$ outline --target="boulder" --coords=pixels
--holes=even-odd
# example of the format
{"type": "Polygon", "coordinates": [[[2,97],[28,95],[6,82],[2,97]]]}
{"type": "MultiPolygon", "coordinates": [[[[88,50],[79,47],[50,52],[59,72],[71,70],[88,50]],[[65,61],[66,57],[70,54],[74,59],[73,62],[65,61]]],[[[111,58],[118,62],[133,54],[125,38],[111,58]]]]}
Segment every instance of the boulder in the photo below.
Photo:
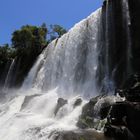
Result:
{"type": "Polygon", "coordinates": [[[121,97],[125,97],[126,100],[132,102],[140,102],[140,76],[139,74],[135,74],[133,75],[132,75],[128,78],[123,86],[123,89],[116,90],[116,94],[117,92],[121,97]]]}
{"type": "Polygon", "coordinates": [[[79,97],[74,103],[73,107],[75,108],[76,107],[80,105],[81,105],[82,101],[81,97],[80,99],[79,97]]]}
{"type": "Polygon", "coordinates": [[[104,102],[101,106],[100,111],[100,117],[101,119],[105,119],[108,115],[111,105],[112,104],[108,102],[104,102]]]}
{"type": "Polygon", "coordinates": [[[54,113],[56,115],[60,108],[66,104],[68,103],[68,101],[62,98],[58,98],[56,107],[54,113]]]}
{"type": "Polygon", "coordinates": [[[110,110],[111,105],[113,104],[115,100],[120,100],[117,97],[113,96],[99,96],[95,97],[91,99],[90,100],[87,104],[86,103],[82,110],[82,114],[81,114],[77,123],[77,125],[78,127],[83,129],[88,128],[94,128],[99,130],[103,128],[101,127],[104,127],[106,118],[107,117],[110,110]]]}

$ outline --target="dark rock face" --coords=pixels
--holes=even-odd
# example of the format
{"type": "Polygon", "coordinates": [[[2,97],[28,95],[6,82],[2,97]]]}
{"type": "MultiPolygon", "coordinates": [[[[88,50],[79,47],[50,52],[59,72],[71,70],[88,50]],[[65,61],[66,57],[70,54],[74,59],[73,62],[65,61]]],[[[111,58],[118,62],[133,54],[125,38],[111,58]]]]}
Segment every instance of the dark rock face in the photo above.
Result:
{"type": "Polygon", "coordinates": [[[126,47],[127,49],[126,42],[126,34],[123,27],[122,2],[121,0],[106,0],[108,1],[104,2],[102,13],[102,23],[101,27],[102,31],[102,35],[100,40],[102,41],[102,45],[100,47],[100,54],[102,55],[99,55],[99,65],[98,67],[99,71],[97,72],[101,73],[101,77],[100,75],[101,81],[101,86],[103,86],[103,91],[108,92],[109,89],[110,91],[110,86],[109,81],[112,81],[113,78],[115,82],[116,87],[118,84],[122,84],[120,82],[126,72],[126,63],[126,47]]]}
{"type": "Polygon", "coordinates": [[[129,0],[129,7],[131,18],[131,25],[130,29],[131,27],[132,37],[132,57],[133,55],[132,60],[132,65],[134,69],[135,72],[140,72],[140,66],[139,68],[140,60],[140,17],[139,19],[140,15],[140,1],[138,0],[129,0]]]}
{"type": "Polygon", "coordinates": [[[57,103],[54,113],[56,115],[60,108],[66,104],[67,104],[68,101],[62,98],[59,98],[57,101],[57,103]]]}
{"type": "Polygon", "coordinates": [[[134,138],[136,140],[140,139],[140,135],[139,133],[140,127],[139,123],[140,125],[140,103],[134,103],[126,101],[127,102],[118,102],[112,106],[112,107],[109,118],[108,119],[108,123],[106,125],[105,130],[105,134],[109,136],[109,135],[116,138],[116,140],[122,139],[122,138],[126,140],[130,139],[131,140],[134,138]]]}
{"type": "Polygon", "coordinates": [[[136,140],[140,139],[140,132],[139,134],[140,126],[140,87],[140,83],[139,85],[140,80],[139,75],[133,75],[126,81],[125,88],[124,90],[119,90],[119,92],[118,92],[121,96],[125,97],[126,100],[122,102],[117,102],[113,105],[112,106],[108,116],[108,120],[104,131],[105,131],[105,135],[112,137],[113,137],[117,140],[123,139],[126,140],[136,140]]]}
{"type": "Polygon", "coordinates": [[[107,116],[111,106],[111,103],[109,102],[105,102],[101,105],[100,112],[100,117],[101,119],[105,119],[107,116]]]}
{"type": "Polygon", "coordinates": [[[118,92],[121,97],[125,97],[127,101],[136,102],[140,102],[140,74],[133,74],[135,75],[131,75],[125,83],[123,87],[123,89],[119,90],[116,91],[117,94],[118,92]]]}
{"type": "Polygon", "coordinates": [[[98,84],[102,91],[103,92],[107,93],[114,88],[122,88],[123,84],[130,74],[136,73],[140,73],[140,66],[139,68],[140,62],[140,17],[139,19],[140,13],[140,1],[138,0],[105,0],[102,9],[102,23],[100,26],[100,30],[101,34],[98,40],[102,43],[98,45],[100,54],[98,59],[99,61],[97,74],[98,76],[98,84]],[[111,87],[114,86],[113,88],[111,87]]]}

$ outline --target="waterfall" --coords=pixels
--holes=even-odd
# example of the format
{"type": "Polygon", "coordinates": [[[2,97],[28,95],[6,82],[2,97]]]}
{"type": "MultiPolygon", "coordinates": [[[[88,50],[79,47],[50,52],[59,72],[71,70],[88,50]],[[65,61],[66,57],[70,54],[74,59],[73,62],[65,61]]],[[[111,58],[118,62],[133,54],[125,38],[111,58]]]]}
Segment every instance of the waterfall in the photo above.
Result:
{"type": "MultiPolygon", "coordinates": [[[[51,42],[38,58],[36,62],[25,79],[22,86],[20,90],[16,91],[16,95],[12,96],[8,101],[0,105],[0,127],[0,139],[5,140],[56,140],[57,135],[61,132],[67,131],[74,131],[78,130],[76,124],[81,113],[83,107],[87,101],[85,99],[98,95],[98,89],[96,80],[97,76],[98,54],[98,46],[100,43],[98,38],[100,35],[99,28],[102,12],[100,8],[88,17],[77,24],[67,33],[61,37],[51,42]],[[74,106],[76,101],[80,98],[82,103],[77,106],[74,106]]],[[[14,59],[8,73],[5,83],[5,88],[7,87],[9,82],[12,69],[14,64],[14,59]]],[[[98,134],[95,134],[95,138],[98,134]]]]}
{"type": "Polygon", "coordinates": [[[98,31],[100,20],[101,10],[99,9],[94,13],[90,16],[74,26],[68,33],[64,35],[60,38],[55,40],[48,45],[48,46],[44,51],[39,57],[36,63],[31,70],[28,75],[23,84],[22,89],[29,89],[34,88],[42,91],[43,90],[48,90],[52,89],[57,88],[60,94],[68,94],[66,95],[77,94],[84,95],[88,97],[98,94],[96,88],[97,87],[96,82],[96,74],[98,59],[97,60],[98,56],[97,50],[98,48],[97,44],[98,36],[98,31]]]}
{"type": "Polygon", "coordinates": [[[115,31],[114,22],[114,15],[113,6],[113,2],[109,0],[105,0],[107,1],[104,1],[102,9],[102,16],[99,31],[100,29],[101,34],[99,34],[99,42],[102,42],[98,44],[99,53],[98,58],[98,74],[97,74],[99,78],[98,77],[98,82],[100,89],[101,92],[107,94],[109,93],[112,94],[112,92],[114,89],[115,85],[114,80],[115,82],[114,75],[114,71],[116,70],[115,66],[116,67],[115,63],[112,63],[114,55],[113,54],[115,49],[114,47],[115,43],[114,39],[115,37],[114,33],[115,35],[114,29],[115,31]]]}
{"type": "Polygon", "coordinates": [[[105,55],[105,74],[104,83],[105,87],[104,88],[106,89],[104,89],[106,93],[108,93],[112,91],[111,89],[113,84],[111,84],[112,82],[112,75],[110,73],[110,62],[109,58],[110,60],[109,56],[110,38],[110,30],[109,32],[110,26],[110,21],[111,17],[110,19],[111,10],[109,6],[109,0],[107,0],[106,3],[106,22],[105,26],[106,24],[105,39],[105,48],[106,46],[105,55]]]}
{"type": "MultiPolygon", "coordinates": [[[[85,19],[78,23],[63,36],[52,41],[43,51],[38,57],[37,60],[25,78],[20,89],[8,89],[13,86],[18,83],[18,76],[22,75],[19,71],[21,58],[15,62],[15,58],[5,69],[9,68],[8,73],[6,69],[7,77],[3,83],[4,85],[3,91],[0,91],[0,140],[79,140],[87,140],[91,139],[98,140],[110,140],[105,138],[102,131],[96,131],[96,129],[101,130],[104,126],[106,122],[108,113],[107,110],[113,104],[117,101],[122,101],[122,99],[115,96],[98,96],[96,95],[112,93],[115,88],[122,88],[129,74],[133,72],[139,72],[140,49],[139,48],[140,40],[139,42],[140,21],[138,16],[139,12],[139,7],[140,3],[136,0],[133,1],[129,0],[104,0],[102,8],[97,10],[85,19]],[[86,122],[94,123],[90,125],[86,122]],[[95,129],[86,129],[87,128],[93,128],[94,126],[95,129]],[[103,114],[105,111],[107,114],[103,114]],[[79,128],[85,128],[83,130],[79,128]]],[[[4,80],[6,73],[5,75],[1,74],[4,80]]]]}
{"type": "Polygon", "coordinates": [[[7,75],[5,79],[3,90],[7,90],[9,87],[11,82],[12,74],[14,73],[12,73],[14,69],[15,61],[15,59],[13,59],[9,68],[7,75]]]}

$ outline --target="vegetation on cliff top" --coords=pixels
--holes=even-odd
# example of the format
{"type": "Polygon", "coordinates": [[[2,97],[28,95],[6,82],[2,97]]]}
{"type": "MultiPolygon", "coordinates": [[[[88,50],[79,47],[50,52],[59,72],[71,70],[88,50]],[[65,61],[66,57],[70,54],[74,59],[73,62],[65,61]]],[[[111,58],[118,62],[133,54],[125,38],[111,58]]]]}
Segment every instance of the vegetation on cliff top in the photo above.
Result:
{"type": "Polygon", "coordinates": [[[17,79],[14,81],[16,81],[15,85],[20,84],[23,80],[24,76],[25,77],[29,70],[32,66],[37,57],[48,44],[50,42],[54,39],[57,38],[61,37],[63,34],[67,32],[64,28],[59,25],[51,25],[48,28],[44,22],[41,26],[35,26],[27,25],[23,26],[18,30],[14,31],[12,34],[12,40],[11,38],[12,43],[11,46],[7,44],[0,46],[0,79],[2,74],[8,62],[14,59],[16,60],[16,65],[18,65],[18,71],[16,75],[17,79]]]}

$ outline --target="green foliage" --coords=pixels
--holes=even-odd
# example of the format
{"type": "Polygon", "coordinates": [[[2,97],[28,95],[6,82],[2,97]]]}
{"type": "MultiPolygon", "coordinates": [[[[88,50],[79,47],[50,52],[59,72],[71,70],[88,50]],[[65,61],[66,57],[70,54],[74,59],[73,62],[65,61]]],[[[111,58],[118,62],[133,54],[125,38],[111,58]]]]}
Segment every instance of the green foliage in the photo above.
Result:
{"type": "Polygon", "coordinates": [[[46,45],[46,41],[47,29],[45,24],[41,24],[43,25],[40,27],[32,26],[28,25],[21,27],[21,29],[20,30],[16,30],[12,35],[12,46],[16,48],[23,48],[36,47],[40,47],[44,45],[46,45]]]}
{"type": "Polygon", "coordinates": [[[55,31],[58,35],[60,37],[67,32],[64,28],[59,25],[54,25],[52,26],[54,33],[55,31]]]}
{"type": "Polygon", "coordinates": [[[20,85],[30,69],[34,63],[37,57],[41,52],[48,44],[50,42],[54,39],[59,37],[65,33],[66,33],[66,30],[62,27],[58,25],[51,25],[51,29],[50,27],[49,31],[45,23],[44,23],[40,26],[36,26],[26,25],[21,27],[20,29],[13,32],[11,42],[12,40],[12,46],[10,46],[7,44],[3,45],[5,46],[0,47],[0,78],[1,76],[1,75],[4,70],[4,68],[11,60],[16,58],[16,64],[18,68],[16,75],[16,77],[15,81],[16,81],[15,85],[20,85]],[[46,38],[48,37],[49,39],[47,40],[46,38]]]}
{"type": "Polygon", "coordinates": [[[18,61],[20,61],[18,76],[17,76],[18,78],[16,79],[17,83],[21,83],[21,82],[26,74],[27,74],[29,70],[32,66],[37,57],[41,52],[44,47],[45,46],[47,45],[46,42],[47,29],[45,23],[44,25],[43,23],[41,27],[33,26],[28,25],[21,27],[21,29],[14,32],[12,36],[12,45],[15,49],[16,47],[16,54],[18,61]]]}
{"type": "Polygon", "coordinates": [[[56,24],[57,25],[50,25],[50,29],[49,33],[50,41],[54,40],[55,39],[60,37],[68,31],[61,26],[56,24]]]}
{"type": "Polygon", "coordinates": [[[8,53],[7,54],[8,50],[7,52],[7,46],[3,46],[5,47],[0,47],[0,65],[2,65],[6,62],[4,61],[7,61],[8,53]]]}
{"type": "Polygon", "coordinates": [[[3,78],[5,75],[4,74],[7,69],[6,69],[8,64],[10,63],[13,58],[15,58],[15,50],[16,49],[10,48],[8,44],[4,44],[6,45],[0,46],[0,86],[2,86],[3,82],[3,78]]]}

